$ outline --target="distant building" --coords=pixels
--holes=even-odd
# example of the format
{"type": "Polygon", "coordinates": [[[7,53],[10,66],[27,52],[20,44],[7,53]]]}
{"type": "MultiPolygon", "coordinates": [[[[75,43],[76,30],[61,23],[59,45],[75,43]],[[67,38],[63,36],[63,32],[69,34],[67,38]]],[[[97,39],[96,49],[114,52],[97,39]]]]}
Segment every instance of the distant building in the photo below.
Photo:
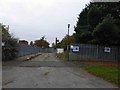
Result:
{"type": "Polygon", "coordinates": [[[28,41],[24,40],[19,40],[19,44],[26,45],[28,45],[28,41]]]}

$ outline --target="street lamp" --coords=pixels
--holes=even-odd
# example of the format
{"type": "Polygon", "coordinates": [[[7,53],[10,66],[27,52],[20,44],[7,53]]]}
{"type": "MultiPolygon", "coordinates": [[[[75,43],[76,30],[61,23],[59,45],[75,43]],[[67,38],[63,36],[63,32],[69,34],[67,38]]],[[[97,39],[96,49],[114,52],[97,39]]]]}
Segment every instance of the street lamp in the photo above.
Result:
{"type": "Polygon", "coordinates": [[[69,37],[69,32],[70,24],[68,24],[68,35],[69,37]]]}
{"type": "Polygon", "coordinates": [[[2,42],[2,46],[5,46],[5,44],[6,43],[2,42]]]}
{"type": "MultiPolygon", "coordinates": [[[[69,42],[67,46],[67,47],[68,59],[69,61],[69,42]]],[[[68,24],[68,43],[69,41],[69,32],[70,24],[68,24]]]]}
{"type": "Polygon", "coordinates": [[[5,42],[0,43],[2,44],[2,59],[5,60],[5,53],[3,52],[5,48],[4,45],[5,47],[5,42]]]}

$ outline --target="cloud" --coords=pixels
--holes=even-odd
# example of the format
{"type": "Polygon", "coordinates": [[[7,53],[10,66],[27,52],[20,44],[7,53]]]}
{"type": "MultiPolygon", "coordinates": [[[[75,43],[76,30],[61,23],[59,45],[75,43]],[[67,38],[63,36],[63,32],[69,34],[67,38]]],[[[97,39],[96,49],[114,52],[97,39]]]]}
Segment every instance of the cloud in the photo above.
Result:
{"type": "Polygon", "coordinates": [[[82,1],[80,0],[0,0],[0,21],[3,23],[10,25],[10,31],[14,33],[15,35],[21,39],[36,40],[34,39],[39,38],[43,36],[44,35],[46,35],[46,37],[51,44],[54,40],[56,36],[57,37],[60,39],[62,39],[67,33],[67,24],[69,23],[71,24],[70,33],[71,35],[73,32],[73,28],[76,23],[78,15],[85,6],[89,1],[87,0],[82,1]]]}

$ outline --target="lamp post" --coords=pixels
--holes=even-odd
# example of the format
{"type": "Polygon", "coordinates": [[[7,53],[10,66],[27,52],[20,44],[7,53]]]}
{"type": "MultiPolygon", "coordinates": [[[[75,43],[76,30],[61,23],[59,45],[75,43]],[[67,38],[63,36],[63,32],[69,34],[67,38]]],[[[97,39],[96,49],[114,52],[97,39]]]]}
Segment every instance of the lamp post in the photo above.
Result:
{"type": "Polygon", "coordinates": [[[2,42],[2,47],[6,45],[4,44],[6,43],[2,42]]]}
{"type": "Polygon", "coordinates": [[[5,55],[4,51],[5,47],[3,46],[5,46],[5,42],[2,42],[2,59],[5,60],[5,55]]]}
{"type": "MultiPolygon", "coordinates": [[[[69,44],[69,32],[70,24],[68,24],[68,44],[69,44]]],[[[68,62],[69,60],[69,45],[68,46],[67,44],[67,48],[68,58],[68,62]]]]}
{"type": "Polygon", "coordinates": [[[68,24],[68,35],[69,37],[69,32],[70,24],[68,24]]]}

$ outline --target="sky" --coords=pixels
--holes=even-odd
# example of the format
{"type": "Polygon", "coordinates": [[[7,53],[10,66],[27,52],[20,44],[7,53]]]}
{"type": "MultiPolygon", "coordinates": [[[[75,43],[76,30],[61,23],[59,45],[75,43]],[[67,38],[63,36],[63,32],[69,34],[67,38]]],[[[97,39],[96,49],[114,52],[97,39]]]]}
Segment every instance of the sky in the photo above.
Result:
{"type": "Polygon", "coordinates": [[[45,36],[46,39],[50,44],[54,42],[56,37],[60,40],[66,35],[68,31],[67,30],[68,26],[66,25],[70,24],[70,34],[71,36],[74,32],[74,27],[76,24],[78,16],[82,10],[85,6],[85,4],[87,4],[91,1],[89,0],[0,0],[0,23],[11,26],[10,27],[10,33],[13,33],[15,37],[20,39],[21,40],[34,41],[39,39],[43,36],[45,36]]]}

